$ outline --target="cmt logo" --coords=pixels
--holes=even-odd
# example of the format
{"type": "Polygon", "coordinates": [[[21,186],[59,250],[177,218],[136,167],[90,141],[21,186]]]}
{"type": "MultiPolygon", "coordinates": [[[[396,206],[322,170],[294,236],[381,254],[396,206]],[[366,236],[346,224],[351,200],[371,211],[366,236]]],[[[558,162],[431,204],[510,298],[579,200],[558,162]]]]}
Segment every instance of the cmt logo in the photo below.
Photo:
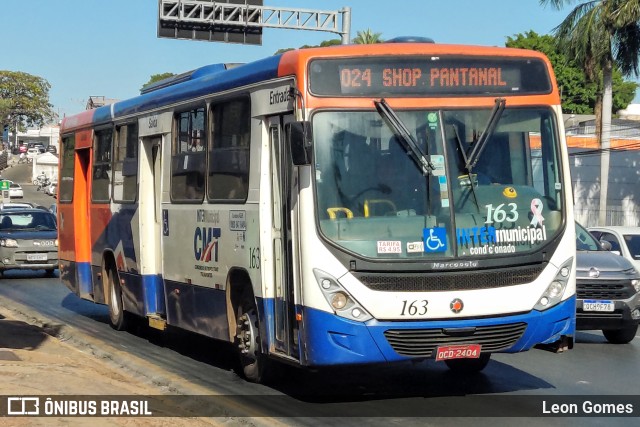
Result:
{"type": "Polygon", "coordinates": [[[218,239],[221,235],[221,228],[203,227],[196,227],[194,235],[194,256],[197,261],[208,262],[212,261],[217,262],[218,260],[218,239]]]}

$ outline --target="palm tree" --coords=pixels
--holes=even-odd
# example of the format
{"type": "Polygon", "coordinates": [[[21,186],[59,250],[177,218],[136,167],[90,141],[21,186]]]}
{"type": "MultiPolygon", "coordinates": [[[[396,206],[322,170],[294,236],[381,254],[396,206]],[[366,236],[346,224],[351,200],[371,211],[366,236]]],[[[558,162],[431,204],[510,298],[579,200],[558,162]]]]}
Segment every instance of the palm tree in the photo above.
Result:
{"type": "MultiPolygon", "coordinates": [[[[593,0],[583,2],[577,5],[554,31],[560,48],[565,54],[576,59],[577,63],[582,64],[589,80],[599,83],[601,91],[596,100],[596,134],[600,142],[601,154],[599,224],[606,224],[606,213],[608,186],[610,137],[612,108],[612,83],[614,67],[618,67],[624,75],[639,75],[638,58],[640,54],[640,0],[593,0]]],[[[559,10],[569,4],[578,3],[578,0],[540,0],[540,5],[550,5],[559,10]]]]}
{"type": "Polygon", "coordinates": [[[354,44],[374,44],[382,42],[381,35],[383,33],[374,33],[371,29],[367,29],[364,31],[357,31],[357,34],[353,41],[354,44]]]}

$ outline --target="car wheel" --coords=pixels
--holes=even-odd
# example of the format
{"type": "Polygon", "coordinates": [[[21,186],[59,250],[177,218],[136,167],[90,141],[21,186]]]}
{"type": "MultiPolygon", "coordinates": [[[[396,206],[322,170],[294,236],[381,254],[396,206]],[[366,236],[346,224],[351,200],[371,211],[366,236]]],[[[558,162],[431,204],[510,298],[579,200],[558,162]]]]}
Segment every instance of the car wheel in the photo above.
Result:
{"type": "Polygon", "coordinates": [[[452,371],[458,373],[474,373],[482,371],[487,365],[490,360],[491,354],[489,353],[481,353],[480,357],[475,359],[457,359],[445,360],[447,367],[452,371]]]}
{"type": "Polygon", "coordinates": [[[626,344],[633,340],[636,334],[638,328],[638,324],[620,329],[614,330],[602,330],[603,334],[608,341],[613,344],[626,344]]]}

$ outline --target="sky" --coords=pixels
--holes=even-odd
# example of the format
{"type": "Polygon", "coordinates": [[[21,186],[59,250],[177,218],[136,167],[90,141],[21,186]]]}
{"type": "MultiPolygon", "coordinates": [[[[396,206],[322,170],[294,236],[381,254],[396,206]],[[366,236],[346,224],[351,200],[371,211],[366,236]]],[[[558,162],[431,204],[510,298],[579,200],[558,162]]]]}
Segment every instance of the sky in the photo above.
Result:
{"type": "MultiPolygon", "coordinates": [[[[44,78],[51,84],[50,101],[60,117],[81,112],[90,96],[125,99],[137,96],[140,88],[152,75],[167,72],[180,73],[213,63],[248,62],[273,55],[278,49],[316,44],[340,36],[329,32],[264,29],[262,46],[157,38],[158,0],[2,0],[0,11],[0,70],[21,71],[44,78]]],[[[369,29],[380,33],[383,40],[399,36],[423,36],[433,38],[437,43],[503,46],[508,37],[531,30],[541,34],[549,34],[570,13],[568,8],[560,11],[539,5],[539,0],[324,0],[320,1],[288,0],[264,0],[265,6],[335,11],[351,7],[351,38],[355,37],[357,31],[369,29]]]]}

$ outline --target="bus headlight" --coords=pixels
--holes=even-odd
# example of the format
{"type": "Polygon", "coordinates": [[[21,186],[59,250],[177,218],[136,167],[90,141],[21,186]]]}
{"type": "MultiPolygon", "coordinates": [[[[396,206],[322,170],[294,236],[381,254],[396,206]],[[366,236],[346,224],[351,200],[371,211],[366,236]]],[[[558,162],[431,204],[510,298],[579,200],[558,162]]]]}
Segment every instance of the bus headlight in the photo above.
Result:
{"type": "Polygon", "coordinates": [[[561,301],[569,279],[573,262],[573,258],[569,258],[559,269],[555,277],[542,294],[534,308],[539,311],[542,311],[550,308],[556,305],[561,301]]]}
{"type": "Polygon", "coordinates": [[[313,271],[317,281],[324,296],[327,301],[338,316],[357,321],[364,322],[373,318],[344,288],[334,277],[323,271],[315,268],[313,271]]]}

